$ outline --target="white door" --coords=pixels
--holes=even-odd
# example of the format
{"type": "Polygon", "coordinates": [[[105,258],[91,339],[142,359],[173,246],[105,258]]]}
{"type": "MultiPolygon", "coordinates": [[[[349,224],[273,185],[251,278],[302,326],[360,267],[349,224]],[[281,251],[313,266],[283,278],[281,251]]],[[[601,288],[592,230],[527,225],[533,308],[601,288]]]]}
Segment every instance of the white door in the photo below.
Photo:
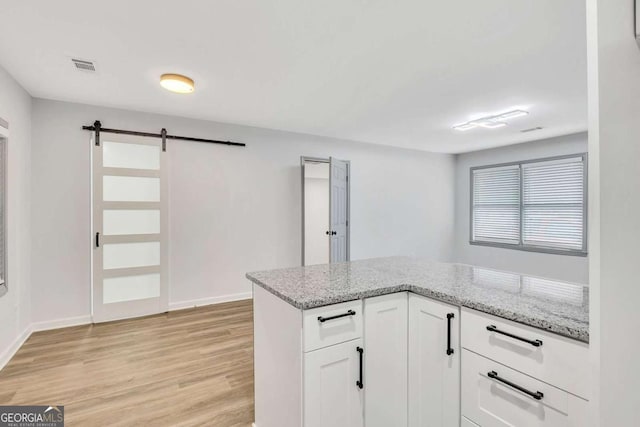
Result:
{"type": "Polygon", "coordinates": [[[409,427],[451,427],[460,425],[459,387],[460,383],[459,311],[457,307],[412,294],[409,297],[409,337],[408,341],[409,381],[409,427]]]}
{"type": "MultiPolygon", "coordinates": [[[[360,380],[362,339],[354,340],[313,351],[305,354],[304,359],[304,427],[363,427],[363,389],[357,384],[360,380]]],[[[277,394],[277,389],[272,391],[277,394]]]]}
{"type": "Polygon", "coordinates": [[[365,379],[365,421],[367,427],[407,427],[407,331],[408,299],[406,291],[405,292],[364,299],[364,335],[365,351],[364,355],[365,379]]]}
{"type": "Polygon", "coordinates": [[[168,224],[167,207],[167,153],[162,151],[161,141],[155,138],[137,137],[102,133],[99,146],[93,144],[93,290],[93,322],[100,322],[159,313],[168,310],[167,237],[168,224]]]}
{"type": "Polygon", "coordinates": [[[331,242],[330,247],[330,262],[341,262],[349,260],[349,234],[348,230],[349,204],[349,187],[348,183],[349,169],[349,163],[346,161],[330,158],[330,238],[331,242]]]}

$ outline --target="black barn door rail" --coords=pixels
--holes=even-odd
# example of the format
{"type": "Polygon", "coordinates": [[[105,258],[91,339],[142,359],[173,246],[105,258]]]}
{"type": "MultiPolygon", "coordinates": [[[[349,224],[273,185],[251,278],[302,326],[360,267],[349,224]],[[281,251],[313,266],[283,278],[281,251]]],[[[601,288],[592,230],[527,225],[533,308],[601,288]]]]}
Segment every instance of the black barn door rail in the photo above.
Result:
{"type": "Polygon", "coordinates": [[[163,151],[166,151],[166,139],[208,143],[219,144],[234,146],[245,147],[247,144],[237,142],[208,139],[171,135],[166,133],[166,129],[162,129],[160,133],[143,132],[108,128],[103,127],[100,121],[96,120],[92,126],[83,126],[82,129],[95,132],[95,145],[100,146],[100,133],[109,133],[148,137],[162,138],[163,144],[163,151]]]}

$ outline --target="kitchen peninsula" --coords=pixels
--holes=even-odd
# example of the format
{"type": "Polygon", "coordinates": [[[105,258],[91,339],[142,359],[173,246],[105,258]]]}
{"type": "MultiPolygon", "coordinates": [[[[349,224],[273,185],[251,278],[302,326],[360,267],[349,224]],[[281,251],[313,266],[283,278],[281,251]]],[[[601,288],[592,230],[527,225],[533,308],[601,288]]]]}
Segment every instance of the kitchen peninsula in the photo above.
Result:
{"type": "Polygon", "coordinates": [[[583,425],[589,398],[588,340],[588,288],[580,285],[459,264],[442,263],[403,257],[393,257],[250,273],[246,276],[253,282],[254,300],[255,390],[256,427],[403,426],[472,426],[495,425],[499,419],[514,425],[559,426],[583,425]]]}

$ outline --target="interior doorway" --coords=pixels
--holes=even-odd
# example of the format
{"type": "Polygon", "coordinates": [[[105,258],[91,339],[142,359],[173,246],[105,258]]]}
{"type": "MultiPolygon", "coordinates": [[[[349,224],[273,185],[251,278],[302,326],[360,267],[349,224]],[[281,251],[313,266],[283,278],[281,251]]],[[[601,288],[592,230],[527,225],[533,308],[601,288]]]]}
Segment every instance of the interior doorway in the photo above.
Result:
{"type": "Polygon", "coordinates": [[[302,156],[301,161],[302,191],[302,265],[310,265],[350,261],[350,187],[349,182],[350,162],[333,158],[316,158],[302,156]]]}

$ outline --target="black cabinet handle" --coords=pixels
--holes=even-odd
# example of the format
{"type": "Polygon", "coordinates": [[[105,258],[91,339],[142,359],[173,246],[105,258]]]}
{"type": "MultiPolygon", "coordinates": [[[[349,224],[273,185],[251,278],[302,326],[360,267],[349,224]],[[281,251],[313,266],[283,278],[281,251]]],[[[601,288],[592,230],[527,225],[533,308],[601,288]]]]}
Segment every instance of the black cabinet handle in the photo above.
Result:
{"type": "Polygon", "coordinates": [[[327,317],[318,316],[318,321],[322,323],[331,320],[349,316],[353,316],[357,313],[353,310],[349,310],[345,313],[333,316],[327,317]]]}
{"type": "Polygon", "coordinates": [[[332,231],[331,234],[331,235],[335,235],[338,233],[336,231],[332,231]]]}
{"type": "Polygon", "coordinates": [[[330,235],[330,231],[326,231],[325,235],[326,233],[326,235],[330,235]]]}
{"type": "Polygon", "coordinates": [[[95,241],[96,248],[99,248],[100,246],[100,233],[98,232],[96,232],[95,241]]]}
{"type": "Polygon", "coordinates": [[[527,339],[507,332],[496,329],[498,328],[494,325],[490,325],[485,328],[489,331],[498,333],[520,341],[525,342],[535,347],[539,347],[543,345],[542,341],[538,339],[534,340],[527,339]]]}
{"type": "Polygon", "coordinates": [[[359,380],[355,382],[359,389],[363,389],[363,348],[359,347],[357,347],[357,351],[359,354],[359,380]]]}
{"type": "Polygon", "coordinates": [[[454,313],[448,313],[447,316],[447,345],[446,354],[451,356],[454,352],[454,350],[451,346],[451,322],[454,317],[455,317],[454,313]]]}
{"type": "Polygon", "coordinates": [[[523,393],[528,395],[537,400],[542,400],[544,394],[539,391],[533,392],[522,387],[505,379],[499,377],[498,373],[494,371],[487,372],[488,377],[495,380],[505,384],[523,393]]]}

